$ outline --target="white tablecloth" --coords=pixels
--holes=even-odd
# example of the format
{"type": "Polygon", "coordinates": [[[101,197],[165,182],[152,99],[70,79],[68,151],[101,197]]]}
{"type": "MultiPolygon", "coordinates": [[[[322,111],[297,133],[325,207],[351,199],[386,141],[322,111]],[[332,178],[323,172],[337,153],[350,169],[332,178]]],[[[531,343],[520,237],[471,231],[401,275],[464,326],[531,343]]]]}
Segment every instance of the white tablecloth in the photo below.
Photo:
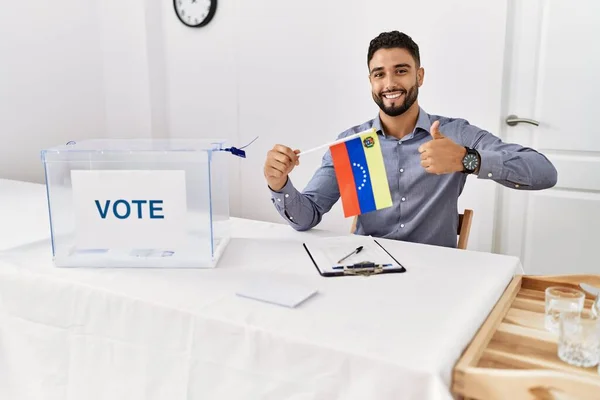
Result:
{"type": "Polygon", "coordinates": [[[0,251],[28,243],[48,239],[50,232],[48,210],[45,185],[20,181],[0,179],[0,251]]]}
{"type": "MultiPolygon", "coordinates": [[[[233,218],[233,238],[215,270],[98,269],[59,269],[52,266],[49,242],[37,242],[0,253],[0,399],[154,400],[203,399],[381,399],[451,399],[449,388],[452,367],[515,273],[521,271],[518,258],[386,240],[379,241],[409,270],[405,273],[365,277],[324,278],[318,275],[300,243],[308,237],[334,235],[326,231],[295,232],[289,226],[233,218]],[[319,293],[293,310],[236,296],[234,292],[251,279],[301,283],[318,289],[319,293]]],[[[2,239],[8,231],[2,226],[2,239]]]]}

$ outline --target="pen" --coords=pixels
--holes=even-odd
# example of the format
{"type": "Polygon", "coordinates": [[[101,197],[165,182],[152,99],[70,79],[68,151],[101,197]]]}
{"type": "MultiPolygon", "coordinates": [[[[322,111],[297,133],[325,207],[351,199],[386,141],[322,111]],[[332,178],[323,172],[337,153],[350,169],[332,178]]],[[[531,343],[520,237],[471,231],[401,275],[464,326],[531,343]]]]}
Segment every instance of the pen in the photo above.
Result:
{"type": "Polygon", "coordinates": [[[349,257],[355,254],[356,254],[360,253],[363,249],[363,246],[359,246],[353,251],[336,262],[339,264],[340,263],[349,257]]]}

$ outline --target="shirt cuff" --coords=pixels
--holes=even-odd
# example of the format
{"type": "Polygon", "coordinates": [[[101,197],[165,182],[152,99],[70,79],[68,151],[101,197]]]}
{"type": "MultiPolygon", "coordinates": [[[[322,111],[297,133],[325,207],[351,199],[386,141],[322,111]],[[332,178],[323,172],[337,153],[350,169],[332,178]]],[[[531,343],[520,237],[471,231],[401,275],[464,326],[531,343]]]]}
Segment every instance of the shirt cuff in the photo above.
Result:
{"type": "Polygon", "coordinates": [[[481,159],[481,163],[478,174],[478,179],[490,179],[497,180],[504,179],[506,178],[501,176],[503,166],[502,153],[497,151],[489,151],[485,150],[481,151],[478,150],[481,159]]]}
{"type": "Polygon", "coordinates": [[[274,191],[269,187],[271,194],[273,202],[278,210],[284,210],[286,203],[288,203],[295,199],[298,194],[298,192],[294,186],[289,178],[286,183],[279,191],[274,191]]]}

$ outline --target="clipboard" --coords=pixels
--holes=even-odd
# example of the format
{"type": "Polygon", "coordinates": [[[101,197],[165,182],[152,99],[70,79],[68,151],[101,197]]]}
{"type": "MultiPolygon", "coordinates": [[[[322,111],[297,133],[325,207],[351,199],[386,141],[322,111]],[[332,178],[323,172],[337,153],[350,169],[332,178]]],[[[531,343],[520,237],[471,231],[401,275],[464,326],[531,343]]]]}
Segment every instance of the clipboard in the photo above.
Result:
{"type": "Polygon", "coordinates": [[[339,237],[337,238],[331,238],[321,239],[317,242],[309,243],[303,243],[304,248],[316,269],[319,274],[324,277],[351,276],[367,276],[379,274],[398,273],[403,273],[407,271],[405,267],[394,257],[376,240],[370,237],[364,237],[358,240],[354,237],[339,237]],[[358,245],[368,250],[361,253],[360,257],[357,256],[342,265],[338,264],[332,259],[344,254],[343,248],[346,252],[358,245]]]}

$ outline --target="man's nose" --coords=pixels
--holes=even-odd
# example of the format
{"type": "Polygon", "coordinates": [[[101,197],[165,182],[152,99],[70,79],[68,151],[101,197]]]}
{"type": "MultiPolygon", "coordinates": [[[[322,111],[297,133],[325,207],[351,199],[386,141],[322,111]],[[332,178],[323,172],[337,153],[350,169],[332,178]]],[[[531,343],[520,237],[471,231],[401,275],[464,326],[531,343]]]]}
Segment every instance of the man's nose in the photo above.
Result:
{"type": "Polygon", "coordinates": [[[394,77],[388,75],[386,78],[385,84],[386,90],[388,90],[389,91],[397,88],[397,85],[395,84],[394,77]]]}

